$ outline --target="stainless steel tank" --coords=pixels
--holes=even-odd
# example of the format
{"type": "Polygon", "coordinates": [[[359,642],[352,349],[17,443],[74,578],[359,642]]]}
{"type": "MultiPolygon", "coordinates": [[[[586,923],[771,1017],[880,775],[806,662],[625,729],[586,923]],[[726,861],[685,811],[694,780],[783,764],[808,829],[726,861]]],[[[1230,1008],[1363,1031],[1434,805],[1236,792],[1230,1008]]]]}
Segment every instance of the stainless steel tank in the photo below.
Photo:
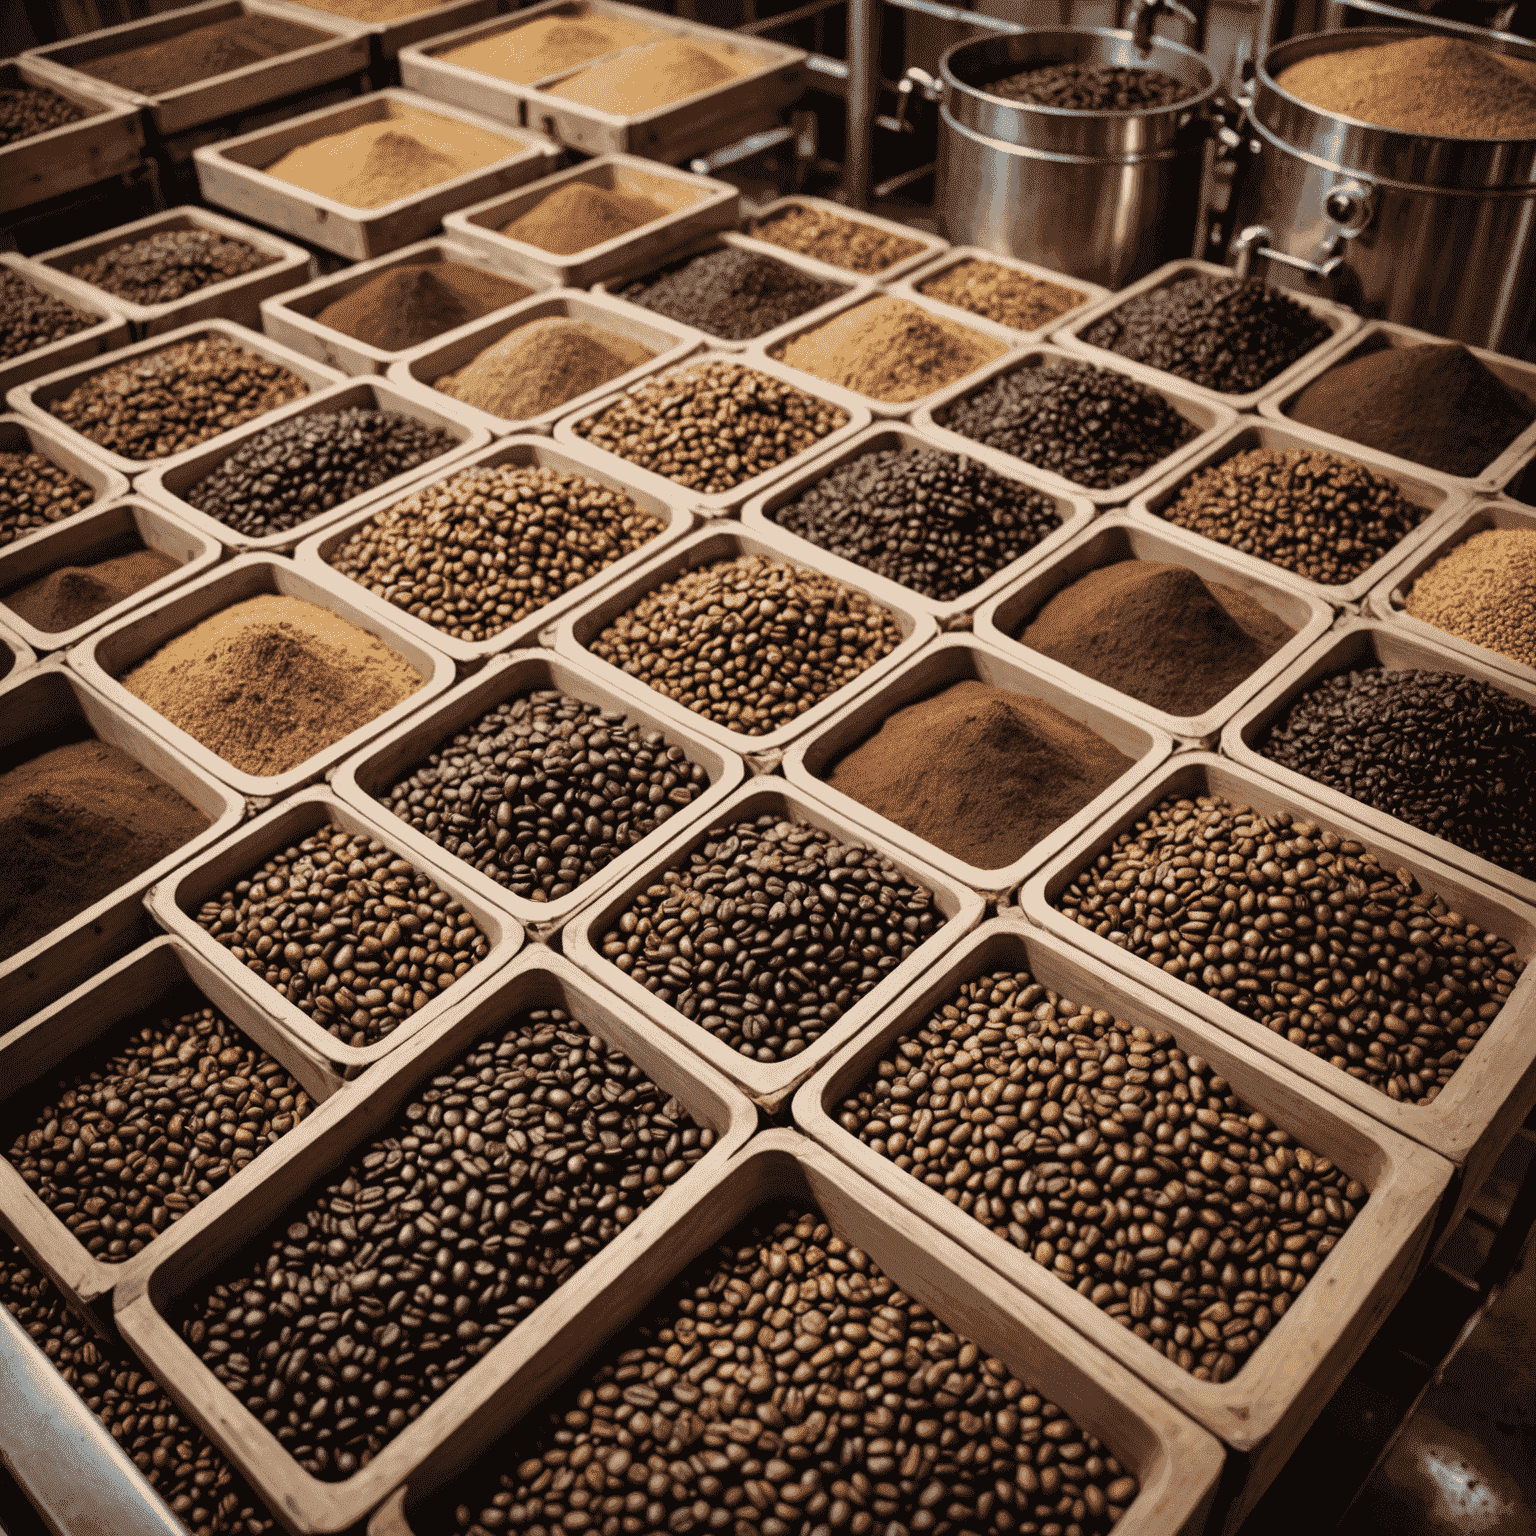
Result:
{"type": "Polygon", "coordinates": [[[939,203],[947,235],[955,243],[977,245],[1110,287],[1120,287],[1169,260],[1191,254],[1198,224],[1205,151],[1211,128],[1209,106],[1218,84],[1199,54],[1176,42],[1154,37],[1148,54],[1137,52],[1130,30],[1040,28],[1013,35],[969,41],[948,49],[940,61],[939,203]],[[1190,96],[1170,107],[1118,112],[1077,111],[1018,102],[988,93],[987,84],[1025,69],[1065,61],[1157,68],[1190,85],[1190,96]]]}
{"type": "MultiPolygon", "coordinates": [[[[1268,49],[1257,70],[1247,119],[1258,154],[1241,175],[1233,206],[1231,259],[1241,270],[1251,266],[1281,285],[1324,292],[1364,313],[1517,356],[1536,355],[1536,139],[1437,138],[1391,130],[1323,111],[1280,89],[1275,77],[1307,56],[1444,33],[1394,27],[1297,37],[1268,49]]],[[[1501,40],[1484,46],[1536,61],[1536,47],[1501,40]]]]}

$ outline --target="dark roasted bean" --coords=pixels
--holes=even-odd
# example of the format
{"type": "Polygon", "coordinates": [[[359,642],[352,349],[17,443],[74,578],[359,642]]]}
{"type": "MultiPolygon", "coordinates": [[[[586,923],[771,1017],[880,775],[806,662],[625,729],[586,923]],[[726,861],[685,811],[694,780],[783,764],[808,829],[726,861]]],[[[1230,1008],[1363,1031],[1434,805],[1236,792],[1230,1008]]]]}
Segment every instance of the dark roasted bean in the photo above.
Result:
{"type": "Polygon", "coordinates": [[[84,119],[89,113],[54,90],[24,83],[0,91],[0,146],[9,145],[84,119]]]}
{"type": "Polygon", "coordinates": [[[28,452],[0,452],[0,546],[85,510],[96,500],[96,494],[90,486],[40,453],[28,452]]]}
{"type": "Polygon", "coordinates": [[[1192,86],[1158,69],[1091,62],[1068,62],[1049,64],[1013,74],[984,85],[984,91],[1008,99],[1063,110],[1097,112],[1155,109],[1170,106],[1196,93],[1192,86]]]}
{"type": "Polygon", "coordinates": [[[195,228],[160,231],[115,247],[71,270],[74,277],[138,305],[169,303],[199,290],[271,264],[279,259],[240,240],[209,230],[195,228]]]}
{"type": "Polygon", "coordinates": [[[0,361],[16,358],[100,323],[100,317],[80,310],[35,286],[19,273],[9,267],[0,267],[0,361]]]}

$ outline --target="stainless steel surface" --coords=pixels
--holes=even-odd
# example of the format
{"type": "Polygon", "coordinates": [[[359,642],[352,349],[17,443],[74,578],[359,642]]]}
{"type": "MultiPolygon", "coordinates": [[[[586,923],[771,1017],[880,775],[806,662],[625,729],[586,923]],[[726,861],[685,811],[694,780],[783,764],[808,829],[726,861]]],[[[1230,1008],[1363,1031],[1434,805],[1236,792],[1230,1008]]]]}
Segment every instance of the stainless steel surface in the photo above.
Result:
{"type": "Polygon", "coordinates": [[[847,21],[848,83],[846,102],[846,144],[844,162],[844,194],[851,207],[867,208],[872,171],[874,120],[879,107],[880,0],[849,0],[847,21]]]}

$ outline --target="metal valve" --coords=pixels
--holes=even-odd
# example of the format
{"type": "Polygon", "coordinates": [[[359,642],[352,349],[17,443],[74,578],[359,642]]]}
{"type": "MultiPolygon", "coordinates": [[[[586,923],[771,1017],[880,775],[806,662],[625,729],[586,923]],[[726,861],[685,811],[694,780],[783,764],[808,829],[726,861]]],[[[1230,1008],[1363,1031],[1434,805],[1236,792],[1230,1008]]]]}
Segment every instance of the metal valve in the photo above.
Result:
{"type": "Polygon", "coordinates": [[[1350,239],[1365,229],[1370,222],[1374,208],[1374,187],[1355,178],[1348,178],[1334,184],[1326,193],[1324,199],[1324,211],[1329,220],[1339,227],[1339,233],[1350,239]]]}

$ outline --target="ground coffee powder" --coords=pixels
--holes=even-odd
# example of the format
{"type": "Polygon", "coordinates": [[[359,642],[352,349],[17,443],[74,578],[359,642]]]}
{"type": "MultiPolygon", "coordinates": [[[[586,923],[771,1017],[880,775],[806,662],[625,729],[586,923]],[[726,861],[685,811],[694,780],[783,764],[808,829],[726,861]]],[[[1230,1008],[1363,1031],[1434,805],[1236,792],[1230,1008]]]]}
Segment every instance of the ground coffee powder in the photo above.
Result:
{"type": "Polygon", "coordinates": [[[653,40],[657,30],[620,15],[593,13],[582,15],[545,15],[498,33],[449,48],[435,55],[439,60],[515,83],[531,83],[627,47],[653,40]]]}
{"type": "Polygon", "coordinates": [[[1451,475],[1473,477],[1484,471],[1536,418],[1536,403],[1510,388],[1463,345],[1425,345],[1358,352],[1314,379],[1286,409],[1296,421],[1451,475]]]}
{"type": "Polygon", "coordinates": [[[952,855],[989,871],[1005,867],[1098,796],[1134,763],[1092,731],[1043,701],[968,678],[894,712],[874,734],[839,759],[827,777],[829,785],[952,855]]]}
{"type": "Polygon", "coordinates": [[[752,220],[747,231],[755,238],[777,244],[832,265],[867,274],[876,274],[924,250],[924,243],[818,208],[793,203],[764,220],[752,220]]]}
{"type": "Polygon", "coordinates": [[[0,146],[11,144],[83,120],[87,115],[86,110],[55,91],[47,88],[23,83],[15,87],[0,90],[0,146]]]}
{"type": "Polygon", "coordinates": [[[1411,616],[1472,643],[1494,650],[1525,666],[1536,668],[1536,530],[1527,528],[1491,529],[1478,533],[1452,549],[1418,578],[1407,596],[1406,609],[1411,616]]]}
{"type": "Polygon", "coordinates": [[[1210,708],[1283,647],[1296,633],[1292,628],[1240,590],[1204,579],[1186,567],[1157,561],[1130,559],[1095,569],[1056,593],[1016,635],[1021,644],[1171,715],[1196,716],[1210,708]]]}
{"type": "Polygon", "coordinates": [[[975,313],[1021,332],[1039,329],[1084,303],[1088,295],[1064,285],[1046,281],[998,263],[972,258],[948,267],[941,273],[916,285],[922,295],[975,313]]]}
{"type": "Polygon", "coordinates": [[[233,605],[191,627],[124,674],[120,680],[127,690],[240,771],[257,775],[282,774],[399,703],[422,686],[423,679],[408,662],[367,631],[324,608],[291,597],[262,594],[233,605]]]}
{"type": "Polygon", "coordinates": [[[122,749],[105,741],[91,739],[55,746],[0,771],[0,846],[5,849],[6,880],[0,883],[0,960],[9,958],[191,840],[209,825],[209,819],[122,749]]]}
{"type": "Polygon", "coordinates": [[[571,181],[553,191],[501,228],[501,234],[555,254],[568,255],[580,252],[666,216],[668,210],[653,200],[638,194],[610,190],[584,181],[571,181]]]}
{"type": "Polygon", "coordinates": [[[0,266],[0,361],[18,357],[100,323],[101,317],[78,309],[29,282],[19,272],[0,266]]]}
{"type": "Polygon", "coordinates": [[[445,0],[303,0],[307,7],[371,23],[399,20],[438,8],[445,0]]]}
{"type": "Polygon", "coordinates": [[[1011,100],[1062,110],[1093,112],[1125,112],[1156,109],[1173,105],[1194,93],[1194,88],[1163,71],[1101,63],[1063,62],[1036,67],[1001,78],[983,87],[988,93],[1011,100]]]}
{"type": "Polygon", "coordinates": [[[95,616],[177,569],[180,563],[169,555],[145,547],[99,559],[85,566],[65,566],[6,593],[0,603],[33,627],[47,633],[61,633],[95,616]]]}
{"type": "Polygon", "coordinates": [[[321,310],[316,316],[316,322],[387,352],[403,351],[529,296],[534,291],[522,283],[453,260],[435,263],[403,265],[384,271],[321,310]]]}
{"type": "Polygon", "coordinates": [[[269,15],[245,14],[199,27],[142,46],[97,58],[74,62],[71,67],[93,77],[148,96],[158,95],[277,57],[296,50],[332,40],[332,34],[269,15]]]}
{"type": "Polygon", "coordinates": [[[668,38],[626,51],[590,67],[549,88],[548,94],[620,114],[640,114],[697,95],[757,70],[762,64],[726,45],[696,39],[668,38]]]}

